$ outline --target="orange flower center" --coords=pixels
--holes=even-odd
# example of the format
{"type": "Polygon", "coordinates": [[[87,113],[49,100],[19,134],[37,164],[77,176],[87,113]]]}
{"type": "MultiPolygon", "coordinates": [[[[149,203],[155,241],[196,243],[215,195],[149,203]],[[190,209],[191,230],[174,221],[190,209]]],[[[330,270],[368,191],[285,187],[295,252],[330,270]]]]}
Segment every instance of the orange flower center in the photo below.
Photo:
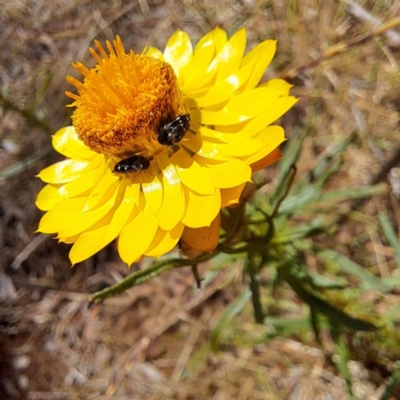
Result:
{"type": "Polygon", "coordinates": [[[67,80],[79,90],[79,96],[70,92],[65,93],[75,101],[70,105],[76,107],[72,118],[73,124],[80,139],[90,148],[99,153],[120,158],[124,158],[136,155],[151,157],[161,151],[162,147],[157,141],[157,134],[167,122],[171,121],[181,113],[182,105],[181,93],[178,87],[176,76],[171,66],[167,63],[151,57],[135,54],[132,50],[127,54],[120,39],[118,35],[112,46],[107,40],[108,55],[97,40],[95,44],[100,55],[91,47],[90,52],[98,64],[93,68],[89,69],[80,63],[73,64],[74,68],[84,76],[83,83],[68,75],[67,80]]]}

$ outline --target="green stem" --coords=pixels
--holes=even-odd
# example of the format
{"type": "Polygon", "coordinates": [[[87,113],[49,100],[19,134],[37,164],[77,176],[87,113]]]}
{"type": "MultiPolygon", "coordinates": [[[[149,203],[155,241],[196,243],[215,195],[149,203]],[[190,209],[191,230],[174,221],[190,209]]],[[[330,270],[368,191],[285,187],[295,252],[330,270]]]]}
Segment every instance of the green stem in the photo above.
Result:
{"type": "Polygon", "coordinates": [[[110,297],[123,293],[126,290],[146,282],[155,277],[171,269],[178,267],[190,266],[197,265],[198,263],[206,261],[212,258],[218,253],[217,252],[209,254],[204,253],[193,259],[170,259],[161,261],[145,269],[133,273],[114,285],[101,291],[94,293],[89,300],[90,303],[99,303],[110,297]]]}
{"type": "Polygon", "coordinates": [[[259,284],[258,273],[257,269],[252,260],[249,260],[247,264],[247,270],[250,280],[250,287],[252,294],[252,300],[254,312],[256,323],[263,324],[264,320],[264,316],[260,299],[260,291],[259,284]]]}

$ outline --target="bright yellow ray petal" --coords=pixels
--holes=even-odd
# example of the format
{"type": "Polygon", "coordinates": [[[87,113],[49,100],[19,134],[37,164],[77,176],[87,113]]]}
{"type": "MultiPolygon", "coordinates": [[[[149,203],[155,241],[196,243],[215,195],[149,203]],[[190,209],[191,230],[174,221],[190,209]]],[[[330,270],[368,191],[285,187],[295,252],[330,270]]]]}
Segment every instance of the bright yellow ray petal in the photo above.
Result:
{"type": "Polygon", "coordinates": [[[195,160],[189,156],[185,150],[181,150],[174,154],[174,155],[171,159],[175,164],[181,181],[184,185],[200,194],[206,195],[210,195],[215,192],[215,188],[213,180],[195,160]]]}
{"type": "Polygon", "coordinates": [[[114,194],[101,206],[95,209],[88,211],[80,213],[75,219],[70,221],[70,223],[59,231],[59,237],[66,237],[73,236],[82,232],[90,228],[104,218],[104,217],[108,216],[111,221],[112,214],[117,206],[121,200],[121,196],[119,196],[119,188],[116,186],[114,189],[114,194]]]}
{"type": "Polygon", "coordinates": [[[112,216],[112,220],[111,221],[105,238],[106,242],[110,242],[118,236],[121,231],[132,217],[138,213],[137,207],[135,209],[136,202],[134,198],[134,195],[132,186],[127,184],[127,182],[123,182],[120,191],[123,192],[123,196],[122,200],[120,204],[116,209],[112,216]],[[122,188],[125,186],[125,189],[122,188]]]}
{"type": "Polygon", "coordinates": [[[156,215],[160,208],[162,204],[163,194],[163,190],[161,181],[159,176],[154,175],[151,182],[142,182],[141,186],[145,197],[146,201],[154,215],[156,215]]]}
{"type": "Polygon", "coordinates": [[[255,133],[259,132],[265,127],[269,125],[274,122],[290,109],[298,101],[295,97],[290,96],[279,98],[266,112],[262,114],[248,122],[242,131],[243,134],[247,134],[251,135],[255,133]]]}
{"type": "Polygon", "coordinates": [[[85,260],[92,256],[98,252],[102,249],[109,243],[105,239],[108,228],[108,224],[106,224],[92,230],[84,232],[80,235],[72,247],[70,251],[69,255],[72,265],[85,260]]]}
{"type": "Polygon", "coordinates": [[[228,41],[223,47],[214,59],[210,65],[208,69],[210,71],[216,68],[217,72],[217,81],[225,79],[229,75],[237,70],[241,64],[246,45],[246,31],[243,27],[235,33],[228,41]]]}
{"type": "Polygon", "coordinates": [[[204,167],[213,180],[216,187],[219,188],[228,188],[240,185],[246,182],[251,182],[251,168],[245,163],[237,159],[234,159],[223,163],[213,164],[208,164],[199,157],[198,160],[200,164],[204,167]]]}
{"type": "Polygon", "coordinates": [[[254,68],[250,79],[246,82],[245,89],[253,89],[257,85],[267,69],[275,54],[276,50],[276,40],[267,40],[259,44],[243,57],[242,66],[252,65],[254,68]]]}
{"type": "Polygon", "coordinates": [[[65,226],[78,217],[84,206],[85,202],[85,197],[76,197],[78,198],[65,199],[50,210],[41,218],[38,229],[38,232],[46,233],[48,234],[52,233],[56,233],[65,226]]]}
{"type": "Polygon", "coordinates": [[[146,250],[152,242],[157,231],[158,227],[157,220],[147,205],[145,205],[142,211],[122,230],[118,240],[118,251],[122,260],[129,266],[134,262],[141,258],[146,250]]]}
{"type": "Polygon", "coordinates": [[[290,89],[294,86],[290,84],[282,79],[276,78],[275,79],[271,79],[259,85],[261,86],[258,87],[266,87],[273,88],[280,91],[282,97],[283,96],[289,96],[290,89]]]}
{"type": "Polygon", "coordinates": [[[144,255],[158,258],[172,250],[178,242],[181,236],[184,227],[184,223],[179,223],[171,230],[165,231],[159,228],[152,242],[147,250],[144,255]]]}
{"type": "Polygon", "coordinates": [[[221,221],[220,212],[214,219],[209,227],[195,228],[185,227],[185,228],[182,234],[182,248],[188,247],[202,252],[207,252],[211,253],[217,246],[219,242],[219,234],[221,221]]]}
{"type": "Polygon", "coordinates": [[[120,183],[120,179],[118,176],[109,173],[105,167],[100,177],[96,178],[96,184],[91,191],[87,198],[85,210],[90,210],[95,208],[101,205],[111,197],[120,183]]]}
{"type": "Polygon", "coordinates": [[[275,125],[271,126],[268,126],[261,132],[256,136],[256,140],[260,143],[258,150],[252,154],[240,157],[242,160],[248,164],[252,164],[265,156],[270,153],[286,140],[284,131],[282,127],[275,125]]]}
{"type": "MultiPolygon", "coordinates": [[[[195,48],[193,57],[185,70],[185,80],[182,89],[185,94],[193,90],[197,90],[206,84],[209,83],[216,73],[215,69],[212,73],[207,73],[208,67],[217,51],[214,38],[217,34],[213,31],[201,38],[195,48]]],[[[225,42],[226,40],[226,33],[222,30],[225,34],[225,42]]]]}
{"type": "Polygon", "coordinates": [[[193,50],[190,38],[187,33],[180,30],[177,30],[170,38],[167,43],[166,47],[164,51],[164,57],[165,61],[171,64],[174,69],[175,73],[179,76],[181,71],[190,61],[192,57],[193,50]]]}
{"type": "Polygon", "coordinates": [[[197,194],[184,186],[186,205],[186,212],[182,220],[185,225],[194,228],[209,226],[221,208],[221,200],[220,191],[216,190],[215,194],[209,196],[197,194]]]}
{"type": "Polygon", "coordinates": [[[217,125],[221,126],[226,125],[232,125],[249,120],[261,114],[265,115],[267,110],[271,109],[279,100],[281,94],[280,90],[267,87],[263,87],[250,90],[239,94],[231,98],[231,99],[220,111],[210,111],[202,109],[200,112],[201,123],[207,125],[217,125]]]}
{"type": "Polygon", "coordinates": [[[164,174],[162,178],[163,192],[163,200],[162,205],[159,210],[157,214],[157,218],[160,228],[166,230],[170,230],[174,228],[181,220],[183,215],[185,211],[185,201],[183,192],[178,193],[171,185],[167,179],[164,174]]]}
{"type": "Polygon", "coordinates": [[[151,46],[149,46],[146,50],[145,55],[146,53],[146,56],[152,57],[160,60],[165,61],[163,53],[158,49],[151,46]]]}
{"type": "Polygon", "coordinates": [[[59,185],[52,185],[50,184],[43,187],[38,194],[35,203],[36,207],[43,211],[48,211],[59,203],[62,199],[59,194],[59,185]]]}
{"type": "Polygon", "coordinates": [[[52,143],[55,150],[66,157],[78,160],[90,160],[96,157],[105,157],[96,153],[91,150],[79,139],[74,127],[72,126],[68,126],[58,130],[52,137],[52,143]]]}
{"type": "Polygon", "coordinates": [[[246,184],[246,183],[241,184],[241,185],[225,189],[221,189],[221,208],[227,207],[236,204],[238,204],[240,199],[241,194],[246,184]]]}
{"type": "Polygon", "coordinates": [[[71,181],[75,179],[83,172],[91,167],[91,163],[88,161],[80,161],[67,159],[60,162],[54,164],[40,171],[41,172],[37,175],[44,183],[61,184],[66,183],[71,181]]]}
{"type": "Polygon", "coordinates": [[[223,80],[217,82],[209,89],[205,95],[196,98],[196,106],[200,108],[205,108],[213,106],[228,101],[231,96],[243,85],[245,84],[250,77],[254,68],[252,64],[245,67],[230,75],[223,80]]]}

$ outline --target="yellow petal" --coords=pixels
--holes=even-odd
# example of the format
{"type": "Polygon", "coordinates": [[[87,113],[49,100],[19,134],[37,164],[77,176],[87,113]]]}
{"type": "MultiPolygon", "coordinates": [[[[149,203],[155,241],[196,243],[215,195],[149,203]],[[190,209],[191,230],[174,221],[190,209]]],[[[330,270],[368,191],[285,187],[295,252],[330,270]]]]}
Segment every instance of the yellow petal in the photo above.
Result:
{"type": "Polygon", "coordinates": [[[200,115],[201,123],[207,125],[218,125],[220,126],[237,124],[246,121],[259,115],[268,111],[278,102],[281,92],[273,88],[266,87],[262,88],[257,88],[239,94],[231,98],[231,100],[220,110],[216,111],[200,110],[200,115]]]}
{"type": "Polygon", "coordinates": [[[209,227],[196,228],[192,228],[186,227],[185,228],[182,234],[182,247],[187,247],[203,252],[207,252],[211,253],[217,246],[219,241],[219,234],[221,221],[220,214],[219,212],[209,227]]]}
{"type": "Polygon", "coordinates": [[[241,184],[241,185],[230,188],[225,189],[221,189],[221,208],[222,208],[236,204],[238,204],[240,199],[241,194],[246,184],[246,183],[241,184]]]}
{"type": "Polygon", "coordinates": [[[225,79],[229,75],[237,70],[241,64],[246,45],[246,31],[243,27],[233,35],[223,47],[217,55],[210,65],[208,69],[210,71],[217,68],[217,81],[225,79]]]}
{"type": "Polygon", "coordinates": [[[70,250],[69,257],[73,265],[79,262],[83,261],[87,259],[98,252],[108,244],[105,240],[106,235],[108,228],[107,224],[88,231],[82,233],[78,238],[70,250]]]}
{"type": "Polygon", "coordinates": [[[215,192],[215,188],[213,180],[211,178],[199,164],[189,156],[185,150],[181,150],[174,154],[174,155],[171,159],[176,165],[177,170],[181,181],[187,187],[196,192],[205,195],[210,195],[215,192]]]}
{"type": "Polygon", "coordinates": [[[196,106],[200,108],[205,108],[213,106],[225,102],[242,86],[247,82],[251,75],[254,69],[253,65],[249,65],[245,67],[230,75],[223,80],[217,82],[209,89],[205,95],[196,98],[196,106]]]}
{"type": "Polygon", "coordinates": [[[146,249],[145,255],[154,257],[159,258],[170,251],[175,247],[179,240],[181,236],[182,232],[184,228],[184,223],[178,223],[176,227],[171,230],[167,231],[160,229],[159,228],[152,242],[147,250],[146,249]]]}
{"type": "Polygon", "coordinates": [[[219,188],[228,188],[241,185],[246,182],[251,182],[251,168],[246,164],[240,160],[236,159],[231,160],[223,163],[213,164],[208,164],[199,157],[198,160],[203,167],[206,168],[206,172],[210,175],[213,180],[216,187],[219,188]]]}
{"type": "Polygon", "coordinates": [[[110,242],[118,236],[121,231],[132,217],[138,213],[138,209],[135,206],[137,202],[136,201],[132,186],[126,183],[122,183],[122,187],[120,190],[123,194],[123,198],[121,202],[112,215],[112,219],[109,225],[106,236],[106,242],[110,242]],[[125,185],[125,191],[123,188],[125,185]]]}
{"type": "Polygon", "coordinates": [[[255,133],[259,132],[264,128],[274,122],[290,109],[298,101],[295,97],[290,96],[279,98],[266,112],[262,114],[248,122],[248,123],[242,131],[243,134],[247,134],[252,135],[255,133]]]}
{"type": "Polygon", "coordinates": [[[167,43],[164,53],[164,57],[166,62],[170,63],[174,69],[175,73],[179,76],[181,71],[191,60],[193,51],[191,42],[190,38],[187,33],[180,30],[177,30],[170,38],[167,43]]]}
{"type": "Polygon", "coordinates": [[[97,156],[98,157],[105,157],[98,154],[89,149],[79,138],[73,126],[68,126],[60,129],[53,135],[52,139],[52,143],[55,150],[61,154],[69,158],[80,160],[90,160],[97,156]]]}
{"type": "Polygon", "coordinates": [[[284,131],[282,127],[274,125],[266,127],[256,138],[260,143],[265,143],[264,145],[260,146],[259,150],[253,154],[249,156],[242,157],[243,161],[244,161],[248,164],[252,164],[261,159],[278,147],[278,146],[285,141],[284,131]]]}
{"type": "Polygon", "coordinates": [[[246,82],[245,89],[253,89],[257,85],[267,69],[275,54],[276,50],[276,40],[266,40],[258,45],[247,54],[245,56],[242,62],[242,66],[252,65],[254,68],[250,79],[246,82]]]}
{"type": "Polygon", "coordinates": [[[279,148],[277,148],[274,150],[269,154],[263,158],[251,164],[252,171],[254,172],[266,167],[274,163],[282,157],[282,156],[281,152],[279,148]]]}
{"type": "Polygon", "coordinates": [[[105,166],[102,174],[96,178],[96,183],[87,198],[85,210],[92,210],[97,207],[103,205],[111,196],[119,185],[121,178],[116,175],[110,173],[108,169],[105,166]]]}
{"type": "Polygon", "coordinates": [[[156,215],[160,208],[162,204],[163,193],[162,186],[160,179],[157,175],[154,175],[151,182],[142,182],[141,186],[145,197],[146,201],[154,215],[156,215]]]}
{"type": "Polygon", "coordinates": [[[48,234],[52,233],[56,233],[65,226],[67,226],[71,221],[76,220],[83,208],[85,203],[85,197],[78,197],[64,200],[49,211],[41,218],[38,229],[38,232],[46,233],[48,234]]]}
{"type": "Polygon", "coordinates": [[[146,204],[143,209],[121,232],[118,241],[118,251],[122,260],[130,266],[134,262],[141,258],[146,250],[152,242],[157,231],[158,228],[157,219],[146,204]]]}
{"type": "Polygon", "coordinates": [[[163,190],[163,200],[162,205],[157,214],[158,223],[161,229],[168,230],[172,229],[180,222],[185,211],[185,202],[184,195],[181,191],[180,184],[179,187],[180,193],[177,192],[164,175],[163,176],[162,180],[163,190]]]}
{"type": "Polygon", "coordinates": [[[209,226],[221,208],[221,198],[220,191],[216,189],[215,194],[207,196],[205,195],[200,195],[183,186],[185,194],[186,206],[186,212],[182,220],[185,225],[194,228],[206,226],[209,226]]]}
{"type": "Polygon", "coordinates": [[[90,168],[91,163],[88,161],[79,161],[68,159],[59,162],[54,164],[44,169],[37,175],[43,182],[57,184],[61,184],[69,182],[73,180],[77,177],[84,171],[90,168]]]}
{"type": "Polygon", "coordinates": [[[43,187],[38,194],[35,203],[36,207],[43,211],[48,211],[59,203],[62,199],[59,194],[59,185],[52,185],[50,184],[43,187]]]}
{"type": "Polygon", "coordinates": [[[281,96],[288,96],[291,88],[294,86],[290,84],[282,79],[276,78],[267,81],[259,85],[261,86],[258,87],[268,87],[273,88],[280,91],[281,92],[281,96]]]}
{"type": "Polygon", "coordinates": [[[59,231],[59,237],[67,237],[76,235],[92,227],[105,217],[108,216],[110,221],[115,209],[120,202],[122,198],[118,198],[119,188],[115,185],[113,195],[101,206],[93,210],[82,212],[77,215],[75,219],[70,221],[70,223],[59,231]]]}
{"type": "Polygon", "coordinates": [[[146,50],[145,55],[146,53],[146,56],[152,57],[156,59],[158,59],[162,61],[165,61],[163,53],[158,49],[151,46],[149,46],[146,50]]]}
{"type": "Polygon", "coordinates": [[[223,144],[215,144],[216,149],[217,147],[218,152],[226,156],[238,157],[247,156],[253,154],[259,150],[263,146],[263,142],[257,138],[257,140],[241,135],[232,135],[231,136],[235,137],[236,140],[231,143],[223,144]]]}
{"type": "Polygon", "coordinates": [[[209,66],[215,55],[219,53],[227,41],[227,35],[225,31],[219,28],[216,28],[201,38],[195,48],[194,52],[194,56],[185,70],[185,80],[182,89],[185,94],[192,94],[207,85],[213,80],[217,72],[217,67],[209,70],[209,66]]]}

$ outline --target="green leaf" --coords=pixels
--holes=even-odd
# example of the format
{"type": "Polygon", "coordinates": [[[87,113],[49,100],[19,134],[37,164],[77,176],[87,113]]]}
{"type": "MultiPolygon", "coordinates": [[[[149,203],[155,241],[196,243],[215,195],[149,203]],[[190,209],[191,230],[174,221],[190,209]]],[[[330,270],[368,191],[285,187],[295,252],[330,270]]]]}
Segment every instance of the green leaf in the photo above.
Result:
{"type": "MultiPolygon", "coordinates": [[[[351,316],[327,302],[327,301],[315,295],[307,290],[304,286],[304,280],[297,279],[292,273],[293,266],[289,265],[283,265],[279,271],[283,277],[301,299],[310,306],[314,308],[334,321],[339,322],[348,327],[355,330],[370,331],[376,329],[374,325],[366,321],[351,316]]],[[[297,266],[301,269],[307,269],[305,267],[297,266]]]]}
{"type": "Polygon", "coordinates": [[[380,291],[386,292],[391,290],[391,287],[389,286],[382,280],[365,270],[366,269],[343,255],[337,252],[332,250],[324,249],[325,250],[318,251],[318,255],[325,260],[325,261],[334,265],[344,272],[356,277],[361,280],[363,286],[361,286],[364,290],[373,289],[380,291]]]}
{"type": "Polygon", "coordinates": [[[223,330],[226,329],[226,326],[231,323],[234,317],[241,312],[251,298],[251,291],[247,289],[244,289],[239,298],[238,298],[228,306],[221,317],[213,330],[211,334],[210,341],[211,346],[215,351],[218,347],[218,344],[222,335],[223,337],[223,330]]]}

